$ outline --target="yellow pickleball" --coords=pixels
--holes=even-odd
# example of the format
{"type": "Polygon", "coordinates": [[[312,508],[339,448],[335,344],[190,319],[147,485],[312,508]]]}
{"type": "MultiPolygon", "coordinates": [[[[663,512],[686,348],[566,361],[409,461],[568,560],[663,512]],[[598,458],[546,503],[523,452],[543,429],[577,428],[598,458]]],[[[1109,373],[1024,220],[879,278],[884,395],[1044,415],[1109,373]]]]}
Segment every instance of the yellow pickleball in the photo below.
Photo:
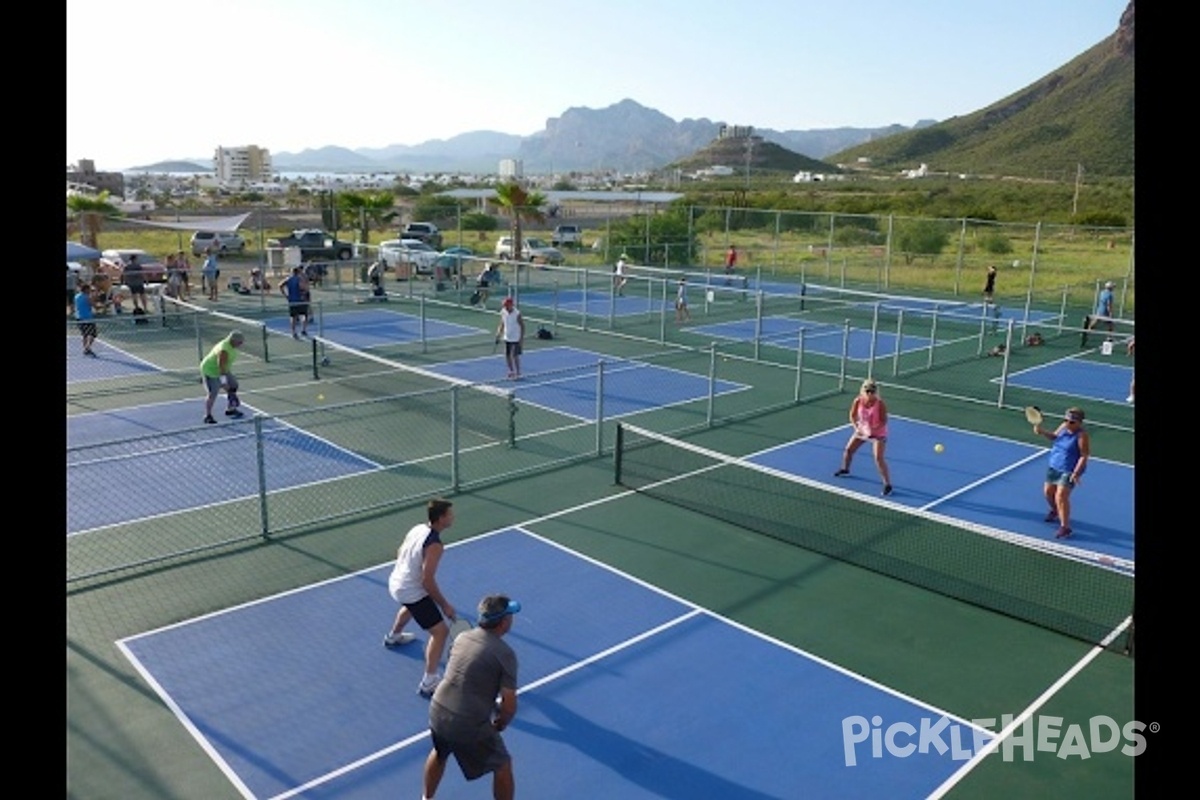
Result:
{"type": "Polygon", "coordinates": [[[934,447],[934,451],[939,454],[944,452],[945,448],[943,444],[937,443],[934,447]]]}
{"type": "Polygon", "coordinates": [[[317,397],[318,401],[323,401],[326,397],[322,394],[318,394],[317,397]]]}

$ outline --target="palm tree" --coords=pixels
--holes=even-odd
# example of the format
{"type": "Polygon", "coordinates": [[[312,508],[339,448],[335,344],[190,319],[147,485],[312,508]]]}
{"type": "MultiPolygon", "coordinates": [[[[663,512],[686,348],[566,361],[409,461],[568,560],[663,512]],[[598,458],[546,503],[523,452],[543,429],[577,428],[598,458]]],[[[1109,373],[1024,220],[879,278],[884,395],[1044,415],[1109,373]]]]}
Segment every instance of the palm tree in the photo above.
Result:
{"type": "Polygon", "coordinates": [[[514,181],[496,187],[497,202],[500,207],[512,214],[512,232],[513,240],[512,251],[514,259],[520,259],[523,248],[522,233],[522,219],[544,224],[545,216],[541,209],[547,202],[547,198],[539,192],[530,192],[514,181]]]}
{"type": "Polygon", "coordinates": [[[395,209],[395,196],[387,190],[378,192],[342,192],[337,195],[336,203],[344,218],[358,220],[360,241],[365,244],[369,242],[369,232],[372,225],[382,228],[397,217],[398,213],[395,209]]]}
{"type": "Polygon", "coordinates": [[[95,196],[77,193],[67,195],[67,209],[80,219],[81,235],[81,242],[87,246],[99,249],[98,240],[103,217],[118,215],[120,211],[109,200],[109,194],[106,190],[95,196]]]}

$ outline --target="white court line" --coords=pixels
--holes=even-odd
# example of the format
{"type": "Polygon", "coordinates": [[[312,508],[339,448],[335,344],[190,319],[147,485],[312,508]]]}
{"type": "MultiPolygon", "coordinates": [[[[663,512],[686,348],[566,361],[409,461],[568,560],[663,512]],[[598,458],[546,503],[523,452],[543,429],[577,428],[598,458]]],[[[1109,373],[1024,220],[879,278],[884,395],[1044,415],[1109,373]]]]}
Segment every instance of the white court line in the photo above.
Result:
{"type": "Polygon", "coordinates": [[[1132,617],[1129,617],[1060,677],[1027,707],[965,764],[932,793],[928,795],[927,800],[938,800],[943,797],[989,755],[995,752],[998,747],[1062,689],[1072,679],[1096,658],[1132,624],[1132,617]]]}

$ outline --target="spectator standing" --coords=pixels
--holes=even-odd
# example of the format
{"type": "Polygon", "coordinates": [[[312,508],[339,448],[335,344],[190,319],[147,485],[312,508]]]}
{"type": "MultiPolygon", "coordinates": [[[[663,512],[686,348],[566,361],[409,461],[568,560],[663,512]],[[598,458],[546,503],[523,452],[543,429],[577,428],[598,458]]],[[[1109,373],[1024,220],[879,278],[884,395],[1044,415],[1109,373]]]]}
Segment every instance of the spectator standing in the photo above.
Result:
{"type": "Polygon", "coordinates": [[[181,297],[182,291],[182,279],[178,264],[177,255],[173,253],[167,256],[165,268],[167,280],[165,290],[166,297],[177,298],[181,297]]]}
{"type": "Polygon", "coordinates": [[[427,503],[427,521],[409,528],[397,551],[397,557],[388,581],[389,593],[401,606],[383,643],[385,648],[408,643],[415,639],[415,635],[402,631],[410,618],[429,634],[425,651],[424,674],[418,686],[418,694],[427,697],[432,695],[441,679],[438,668],[449,631],[446,619],[456,620],[456,611],[443,594],[437,580],[437,572],[445,548],[440,534],[454,523],[453,503],[437,497],[427,503]]]}
{"type": "Polygon", "coordinates": [[[207,291],[207,296],[209,300],[214,302],[218,300],[218,291],[219,265],[217,253],[211,246],[205,249],[205,260],[202,267],[202,279],[207,291]]]}
{"type": "Polygon", "coordinates": [[[429,714],[432,748],[426,760],[423,776],[423,800],[432,800],[440,784],[449,756],[454,756],[466,780],[473,781],[490,772],[493,776],[492,797],[501,800],[513,800],[515,789],[512,760],[501,734],[511,722],[517,712],[518,661],[515,651],[503,638],[512,628],[514,616],[521,608],[520,603],[504,595],[490,595],[479,601],[479,627],[463,633],[456,639],[447,664],[445,676],[431,698],[429,714]]]}
{"type": "Polygon", "coordinates": [[[137,314],[139,309],[144,313],[148,312],[146,297],[144,272],[137,253],[130,255],[127,263],[123,266],[122,281],[129,290],[133,307],[133,313],[137,314]]]}
{"type": "Polygon", "coordinates": [[[190,273],[191,265],[186,253],[181,249],[176,255],[176,259],[177,267],[180,273],[181,283],[181,295],[184,299],[191,300],[190,283],[190,273]]]}
{"type": "Polygon", "coordinates": [[[735,246],[730,244],[725,256],[725,274],[733,274],[736,268],[738,259],[738,254],[735,246]]]}
{"type": "Polygon", "coordinates": [[[73,315],[75,312],[75,296],[78,291],[81,282],[75,271],[68,266],[66,270],[66,306],[68,315],[73,315]]]}
{"type": "Polygon", "coordinates": [[[995,284],[997,273],[997,269],[995,265],[990,265],[987,269],[983,292],[985,303],[991,305],[994,301],[995,284]]]}
{"type": "Polygon", "coordinates": [[[520,378],[520,359],[522,352],[525,335],[525,323],[520,311],[515,307],[513,298],[509,296],[504,299],[500,313],[500,320],[496,333],[497,339],[503,338],[509,379],[515,380],[520,378]]]}
{"type": "Polygon", "coordinates": [[[289,313],[293,338],[308,337],[307,328],[309,316],[309,286],[308,279],[302,266],[295,266],[291,275],[280,284],[280,291],[288,300],[289,313]],[[302,325],[298,334],[297,330],[298,321],[302,325]]]}
{"type": "Polygon", "coordinates": [[[82,351],[85,356],[97,357],[91,347],[97,337],[97,327],[95,323],[91,294],[91,287],[87,282],[82,282],[77,286],[73,299],[73,306],[74,314],[82,338],[82,351]]]}

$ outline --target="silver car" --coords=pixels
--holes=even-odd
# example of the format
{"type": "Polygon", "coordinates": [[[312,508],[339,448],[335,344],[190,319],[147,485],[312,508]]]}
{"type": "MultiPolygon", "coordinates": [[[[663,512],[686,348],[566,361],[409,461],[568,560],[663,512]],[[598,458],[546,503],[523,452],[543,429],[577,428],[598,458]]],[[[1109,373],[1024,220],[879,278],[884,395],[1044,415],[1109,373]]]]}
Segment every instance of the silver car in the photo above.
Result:
{"type": "Polygon", "coordinates": [[[244,238],[236,232],[223,232],[197,231],[192,236],[190,241],[191,251],[194,256],[204,255],[210,247],[220,255],[232,253],[240,254],[244,252],[246,245],[244,238]]]}
{"type": "Polygon", "coordinates": [[[386,269],[394,270],[401,265],[409,265],[416,274],[432,274],[434,263],[440,252],[426,243],[413,239],[396,239],[380,242],[379,249],[380,258],[384,263],[386,269]]]}

